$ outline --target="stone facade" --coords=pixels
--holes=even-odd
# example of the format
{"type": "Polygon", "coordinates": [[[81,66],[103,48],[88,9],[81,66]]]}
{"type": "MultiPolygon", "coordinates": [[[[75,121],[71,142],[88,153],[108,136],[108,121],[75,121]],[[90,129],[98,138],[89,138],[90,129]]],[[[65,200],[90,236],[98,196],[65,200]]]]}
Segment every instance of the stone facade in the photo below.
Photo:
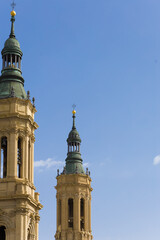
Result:
{"type": "Polygon", "coordinates": [[[60,175],[58,169],[57,174],[57,183],[56,187],[57,192],[56,196],[57,200],[57,230],[55,236],[55,240],[90,240],[94,237],[92,236],[91,223],[91,191],[92,193],[90,172],[86,168],[86,174],[83,167],[83,161],[81,157],[80,150],[80,146],[81,140],[78,132],[75,125],[75,115],[76,111],[73,109],[73,125],[71,130],[67,139],[68,147],[68,151],[66,161],[66,165],[63,171],[60,175]]]}
{"type": "Polygon", "coordinates": [[[0,161],[1,165],[0,192],[0,228],[4,227],[5,233],[5,240],[38,240],[38,233],[39,211],[42,207],[39,201],[39,194],[35,192],[35,187],[33,182],[34,176],[34,143],[35,139],[34,134],[34,130],[39,126],[34,121],[34,115],[36,110],[29,100],[25,100],[16,98],[10,98],[6,99],[0,99],[0,129],[1,157],[0,161]]]}

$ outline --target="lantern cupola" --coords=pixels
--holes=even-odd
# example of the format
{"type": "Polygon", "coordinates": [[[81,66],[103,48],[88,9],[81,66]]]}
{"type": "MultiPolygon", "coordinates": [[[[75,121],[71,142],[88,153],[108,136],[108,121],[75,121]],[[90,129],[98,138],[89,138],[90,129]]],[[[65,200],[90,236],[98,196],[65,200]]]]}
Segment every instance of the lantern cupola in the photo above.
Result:
{"type": "Polygon", "coordinates": [[[85,173],[83,167],[82,163],[83,161],[81,157],[80,149],[81,139],[75,125],[75,121],[76,115],[75,117],[76,111],[74,110],[72,111],[73,117],[72,115],[73,120],[73,124],[72,129],[69,134],[67,139],[68,147],[68,151],[66,161],[66,169],[65,167],[66,174],[75,174],[73,173],[83,174],[85,173]]]}
{"type": "Polygon", "coordinates": [[[11,11],[11,31],[9,37],[6,41],[4,45],[4,47],[1,53],[2,55],[2,69],[0,79],[0,98],[8,98],[12,96],[12,95],[14,91],[14,96],[18,98],[25,99],[27,98],[24,88],[24,80],[22,76],[21,67],[21,62],[23,53],[22,52],[20,48],[20,45],[18,41],[15,36],[14,27],[16,13],[13,9],[13,11],[11,11]]]}

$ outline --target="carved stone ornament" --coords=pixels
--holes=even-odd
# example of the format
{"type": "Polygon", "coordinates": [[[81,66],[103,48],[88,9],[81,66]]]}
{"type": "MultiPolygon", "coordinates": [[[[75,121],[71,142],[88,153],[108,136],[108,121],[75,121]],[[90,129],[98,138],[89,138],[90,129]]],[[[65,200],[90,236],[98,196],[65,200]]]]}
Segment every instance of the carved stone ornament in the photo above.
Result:
{"type": "Polygon", "coordinates": [[[12,220],[13,215],[14,216],[13,212],[8,213],[4,211],[1,209],[0,210],[0,225],[2,225],[9,229],[14,228],[15,227],[13,221],[12,220]]]}
{"type": "Polygon", "coordinates": [[[34,240],[35,238],[35,223],[34,218],[35,218],[34,214],[31,214],[30,217],[30,219],[28,227],[28,240],[34,240]]]}
{"type": "Polygon", "coordinates": [[[61,234],[58,230],[55,235],[55,239],[58,240],[62,239],[61,238],[61,234]]]}
{"type": "Polygon", "coordinates": [[[16,213],[24,215],[28,213],[28,209],[24,208],[17,208],[16,211],[16,213]]]}

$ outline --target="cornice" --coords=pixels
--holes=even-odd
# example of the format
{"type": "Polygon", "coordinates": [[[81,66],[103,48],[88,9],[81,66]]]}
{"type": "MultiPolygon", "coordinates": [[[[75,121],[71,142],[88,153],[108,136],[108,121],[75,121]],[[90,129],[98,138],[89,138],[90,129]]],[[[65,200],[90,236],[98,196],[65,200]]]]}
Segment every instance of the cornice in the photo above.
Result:
{"type": "Polygon", "coordinates": [[[9,104],[19,104],[25,106],[27,106],[28,105],[30,109],[33,113],[36,113],[37,112],[36,108],[32,105],[31,101],[27,99],[22,99],[18,98],[14,97],[16,98],[10,98],[0,99],[0,103],[1,105],[4,104],[2,105],[9,104]]]}
{"type": "Polygon", "coordinates": [[[13,127],[9,128],[0,129],[0,135],[5,135],[5,134],[9,135],[12,134],[16,134],[22,137],[26,137],[26,136],[30,137],[33,142],[35,142],[35,135],[30,131],[26,128],[22,129],[22,128],[20,129],[16,127],[17,128],[11,128],[13,127]]]}
{"type": "Polygon", "coordinates": [[[15,194],[11,196],[3,196],[1,197],[0,195],[0,201],[3,200],[8,200],[12,199],[19,200],[24,200],[22,201],[26,200],[34,207],[38,210],[42,209],[43,207],[43,206],[39,201],[38,203],[35,199],[34,200],[30,194],[15,194]]]}
{"type": "Polygon", "coordinates": [[[9,113],[1,115],[0,116],[0,120],[2,119],[3,121],[5,117],[5,122],[8,118],[9,120],[12,119],[17,119],[23,121],[21,120],[25,121],[29,121],[33,128],[36,129],[39,127],[38,125],[30,115],[25,115],[18,113],[9,113]]]}

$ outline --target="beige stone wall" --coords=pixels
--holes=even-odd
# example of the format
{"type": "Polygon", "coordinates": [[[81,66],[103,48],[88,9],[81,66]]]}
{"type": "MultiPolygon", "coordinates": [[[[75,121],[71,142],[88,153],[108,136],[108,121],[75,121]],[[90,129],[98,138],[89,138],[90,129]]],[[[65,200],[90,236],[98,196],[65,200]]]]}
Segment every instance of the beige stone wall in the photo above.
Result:
{"type": "MultiPolygon", "coordinates": [[[[39,211],[42,207],[39,201],[39,194],[35,192],[34,179],[34,143],[35,139],[34,134],[35,129],[39,126],[34,122],[34,115],[36,110],[31,104],[30,100],[26,100],[15,98],[9,98],[7,99],[0,99],[0,144],[3,137],[7,137],[7,174],[4,179],[1,173],[0,184],[0,226],[5,226],[6,230],[6,240],[32,240],[30,239],[38,240],[38,233],[39,211]],[[20,174],[20,178],[18,175],[17,160],[18,138],[21,142],[21,155],[20,174]]],[[[0,158],[1,162],[2,162],[1,156],[0,158]]]]}
{"type": "Polygon", "coordinates": [[[94,237],[92,237],[91,224],[91,190],[92,192],[91,183],[91,179],[88,175],[80,174],[71,174],[67,175],[63,174],[57,177],[57,186],[55,187],[57,191],[57,231],[55,237],[56,240],[90,240],[94,237]],[[73,227],[69,227],[68,220],[69,222],[68,209],[68,201],[69,199],[73,199],[73,227]],[[81,225],[80,220],[81,222],[80,204],[82,198],[84,201],[84,227],[85,228],[81,229],[81,225]],[[59,203],[61,200],[61,208],[59,207],[59,203]],[[61,224],[59,220],[61,214],[61,224]]]}

